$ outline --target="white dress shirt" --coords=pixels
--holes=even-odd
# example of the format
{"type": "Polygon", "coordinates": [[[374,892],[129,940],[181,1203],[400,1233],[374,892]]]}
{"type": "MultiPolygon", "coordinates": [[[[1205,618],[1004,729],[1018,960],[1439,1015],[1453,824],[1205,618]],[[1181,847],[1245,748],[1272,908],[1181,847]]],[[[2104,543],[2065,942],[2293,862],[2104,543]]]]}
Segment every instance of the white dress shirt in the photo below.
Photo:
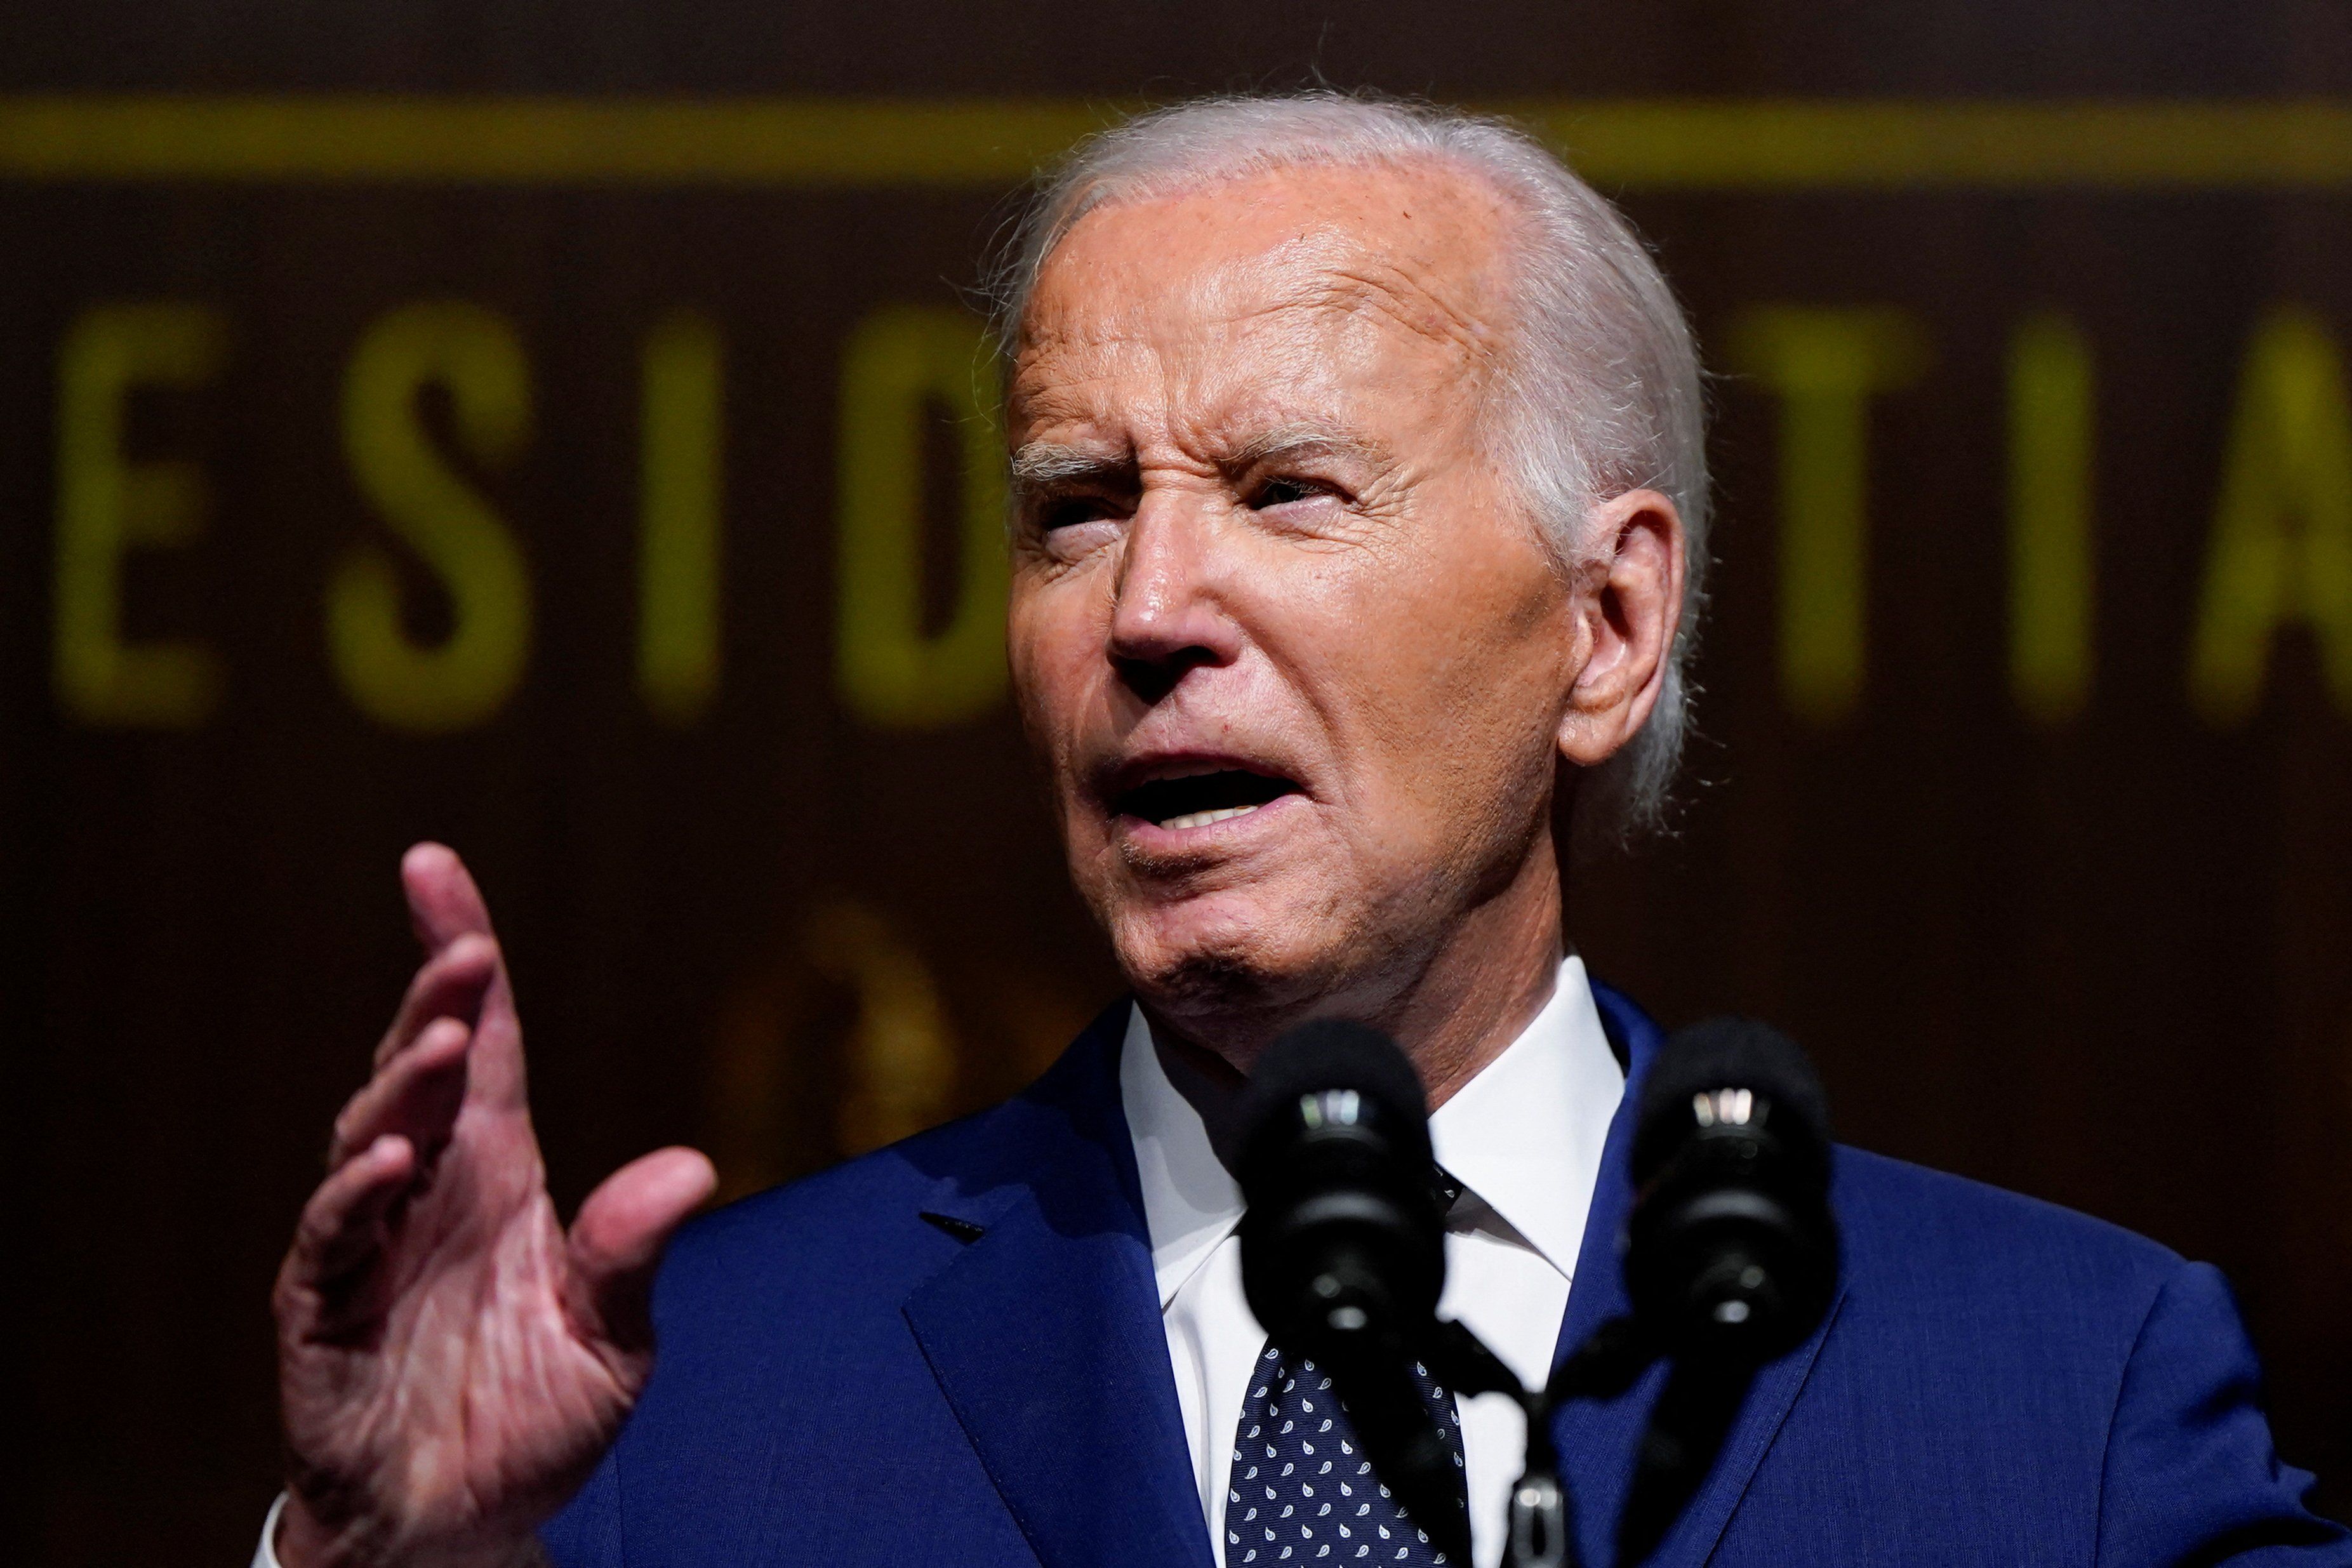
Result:
{"type": "MultiPolygon", "coordinates": [[[[1521,1036],[1432,1116],[1431,1133],[1437,1161],[1465,1191],[1448,1216],[1447,1279],[1440,1311],[1462,1321],[1527,1384],[1548,1378],[1610,1124],[1623,1093],[1623,1075],[1607,1042],[1580,958],[1564,960],[1551,997],[1521,1036]]],[[[1167,1339],[1191,1459],[1218,1563],[1225,1562],[1224,1516],[1233,1445],[1253,1368],[1267,1340],[1244,1297],[1235,1228],[1244,1208],[1239,1188],[1213,1146],[1231,1096],[1156,1046],[1139,1007],[1131,1011],[1120,1064],[1121,1099],[1133,1141],[1167,1339]]],[[[1523,1462],[1523,1423],[1516,1406],[1500,1395],[1461,1401],[1462,1431],[1476,1568],[1499,1563],[1507,1495],[1523,1462]]]]}
{"type": "MultiPolygon", "coordinates": [[[[1527,1384],[1548,1377],[1611,1120],[1622,1095],[1623,1077],[1604,1036],[1580,958],[1563,962],[1552,996],[1518,1038],[1432,1116],[1431,1131],[1436,1160],[1465,1190],[1448,1215],[1447,1279],[1440,1311],[1463,1321],[1527,1384]]],[[[1244,1208],[1238,1187],[1213,1150],[1208,1119],[1227,1109],[1225,1093],[1157,1048],[1139,1008],[1131,1009],[1120,1065],[1121,1097],[1136,1154],[1165,1329],[1192,1468],[1218,1564],[1224,1562],[1223,1523],[1232,1448],[1252,1370],[1266,1342],[1243,1295],[1235,1227],[1244,1208]]],[[[1498,1395],[1461,1402],[1462,1430],[1476,1568],[1496,1568],[1507,1495],[1523,1460],[1522,1423],[1516,1408],[1498,1395]]],[[[270,1508],[251,1568],[279,1568],[273,1546],[283,1496],[270,1508]]]]}

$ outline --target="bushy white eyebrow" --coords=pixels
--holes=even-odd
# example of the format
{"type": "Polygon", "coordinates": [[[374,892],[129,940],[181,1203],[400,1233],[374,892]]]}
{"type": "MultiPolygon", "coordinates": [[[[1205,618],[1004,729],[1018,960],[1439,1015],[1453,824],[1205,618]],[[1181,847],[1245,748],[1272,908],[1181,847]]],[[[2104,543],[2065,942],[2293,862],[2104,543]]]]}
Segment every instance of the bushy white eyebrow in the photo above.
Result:
{"type": "Polygon", "coordinates": [[[1235,470],[1256,467],[1276,459],[1329,456],[1378,458],[1383,450],[1376,444],[1353,432],[1323,423],[1308,422],[1280,426],[1255,436],[1235,447],[1225,464],[1235,470]]]}
{"type": "MultiPolygon", "coordinates": [[[[1010,458],[1011,476],[1015,493],[1030,493],[1075,481],[1132,482],[1135,462],[1132,452],[1046,441],[1025,443],[1010,458]]],[[[1312,421],[1279,426],[1253,435],[1216,459],[1219,467],[1236,473],[1280,459],[1335,456],[1378,459],[1382,449],[1354,432],[1312,421]]]]}
{"type": "Polygon", "coordinates": [[[1015,492],[1030,492],[1078,479],[1104,479],[1132,472],[1132,453],[1113,454],[1102,448],[1048,442],[1030,442],[1013,454],[1010,462],[1011,479],[1015,492]]]}

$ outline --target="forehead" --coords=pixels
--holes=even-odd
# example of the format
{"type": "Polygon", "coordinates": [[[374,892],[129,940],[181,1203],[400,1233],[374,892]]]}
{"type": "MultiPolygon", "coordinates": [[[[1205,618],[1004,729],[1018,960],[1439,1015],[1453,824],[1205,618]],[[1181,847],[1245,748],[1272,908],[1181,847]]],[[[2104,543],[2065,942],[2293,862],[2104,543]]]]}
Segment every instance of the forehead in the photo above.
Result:
{"type": "Polygon", "coordinates": [[[1011,397],[1015,427],[1100,416],[1109,402],[1133,399],[1146,381],[1166,401],[1292,401],[1369,375],[1435,376],[1474,384],[1497,356],[1507,300],[1508,209],[1484,178],[1430,161],[1406,165],[1303,166],[1099,207],[1073,226],[1042,268],[1024,317],[1011,397]]]}

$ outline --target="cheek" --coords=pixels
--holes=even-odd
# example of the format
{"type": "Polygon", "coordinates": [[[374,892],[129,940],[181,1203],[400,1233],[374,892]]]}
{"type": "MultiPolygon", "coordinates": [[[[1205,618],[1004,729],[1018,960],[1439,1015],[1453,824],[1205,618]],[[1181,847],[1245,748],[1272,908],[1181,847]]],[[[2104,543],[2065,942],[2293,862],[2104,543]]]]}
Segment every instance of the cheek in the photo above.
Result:
{"type": "Polygon", "coordinates": [[[1549,780],[1554,739],[1567,689],[1564,597],[1548,566],[1537,560],[1510,565],[1448,552],[1417,563],[1397,591],[1367,600],[1346,618],[1348,658],[1325,660],[1324,679],[1360,694],[1351,725],[1381,793],[1412,802],[1439,837],[1451,837],[1464,825],[1517,813],[1530,782],[1549,780]]]}
{"type": "Polygon", "coordinates": [[[1086,623],[1081,595],[1064,583],[1015,589],[1008,606],[1007,662],[1016,706],[1031,742],[1052,767],[1057,792],[1069,789],[1068,768],[1078,725],[1093,697],[1091,689],[1100,659],[1101,636],[1086,623]]]}

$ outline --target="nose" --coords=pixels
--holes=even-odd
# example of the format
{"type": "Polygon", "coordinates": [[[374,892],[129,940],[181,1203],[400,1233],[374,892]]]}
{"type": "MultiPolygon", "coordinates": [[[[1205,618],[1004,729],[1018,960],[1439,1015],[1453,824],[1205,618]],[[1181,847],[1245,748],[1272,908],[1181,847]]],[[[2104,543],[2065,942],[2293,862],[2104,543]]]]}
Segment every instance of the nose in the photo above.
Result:
{"type": "Polygon", "coordinates": [[[1107,653],[1121,679],[1143,701],[1157,702],[1192,668],[1229,665],[1238,657],[1243,638],[1215,587],[1213,532],[1208,520],[1178,506],[1145,504],[1129,521],[1118,577],[1107,653]]]}

